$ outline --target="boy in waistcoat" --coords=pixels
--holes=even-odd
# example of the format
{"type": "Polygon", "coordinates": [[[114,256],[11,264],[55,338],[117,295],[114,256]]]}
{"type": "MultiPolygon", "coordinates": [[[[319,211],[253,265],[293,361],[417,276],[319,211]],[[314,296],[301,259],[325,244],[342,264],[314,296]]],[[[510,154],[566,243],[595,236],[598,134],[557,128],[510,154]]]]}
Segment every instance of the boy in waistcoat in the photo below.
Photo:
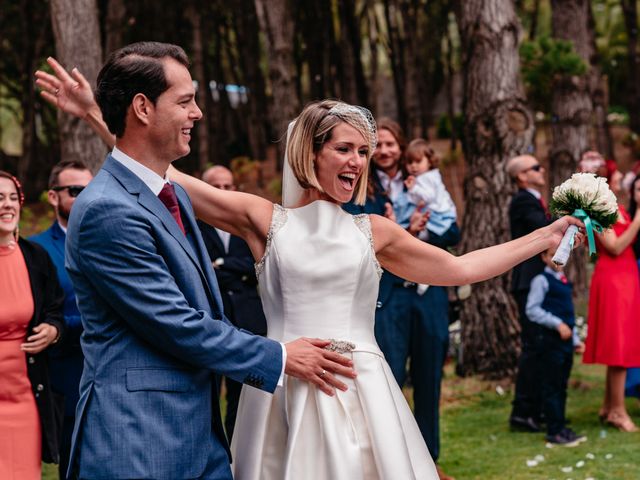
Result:
{"type": "Polygon", "coordinates": [[[542,375],[540,388],[542,393],[543,409],[547,424],[546,441],[552,444],[566,446],[575,446],[586,440],[585,436],[579,435],[566,426],[565,414],[568,382],[572,366],[574,349],[580,353],[584,351],[584,346],[575,332],[575,317],[572,296],[572,285],[567,280],[561,267],[552,262],[554,251],[545,251],[540,255],[545,265],[544,271],[533,278],[527,299],[526,314],[529,320],[535,324],[535,347],[540,354],[542,375]]]}

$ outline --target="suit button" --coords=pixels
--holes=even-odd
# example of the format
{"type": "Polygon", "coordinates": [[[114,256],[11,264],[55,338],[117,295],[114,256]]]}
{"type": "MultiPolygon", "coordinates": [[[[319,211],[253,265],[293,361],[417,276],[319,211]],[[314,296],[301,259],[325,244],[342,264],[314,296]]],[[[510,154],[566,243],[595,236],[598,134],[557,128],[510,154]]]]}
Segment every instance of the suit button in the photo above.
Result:
{"type": "Polygon", "coordinates": [[[38,392],[40,392],[44,390],[44,386],[42,384],[38,384],[36,388],[38,392]]]}
{"type": "Polygon", "coordinates": [[[382,302],[378,301],[376,303],[376,308],[382,308],[382,304],[383,306],[382,302]]]}
{"type": "Polygon", "coordinates": [[[34,364],[35,362],[35,358],[33,357],[29,357],[28,359],[28,363],[30,364],[34,364]]]}

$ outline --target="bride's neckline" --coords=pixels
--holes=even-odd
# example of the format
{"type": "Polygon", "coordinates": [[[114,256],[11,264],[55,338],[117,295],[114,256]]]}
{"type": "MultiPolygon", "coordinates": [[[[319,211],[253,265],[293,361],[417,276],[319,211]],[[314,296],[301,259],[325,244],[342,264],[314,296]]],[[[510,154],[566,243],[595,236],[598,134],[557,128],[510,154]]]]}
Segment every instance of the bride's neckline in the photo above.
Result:
{"type": "Polygon", "coordinates": [[[300,206],[292,207],[284,207],[290,210],[300,210],[315,204],[326,204],[334,206],[341,209],[341,205],[335,202],[330,201],[325,199],[315,199],[310,202],[300,206]]]}

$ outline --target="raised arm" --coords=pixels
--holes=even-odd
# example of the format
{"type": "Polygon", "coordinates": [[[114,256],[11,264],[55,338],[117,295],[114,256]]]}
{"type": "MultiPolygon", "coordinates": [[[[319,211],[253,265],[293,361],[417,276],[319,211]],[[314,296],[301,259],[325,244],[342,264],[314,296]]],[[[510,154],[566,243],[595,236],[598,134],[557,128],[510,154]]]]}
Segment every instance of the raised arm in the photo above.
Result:
{"type": "Polygon", "coordinates": [[[197,217],[205,222],[242,238],[247,242],[255,258],[260,259],[264,253],[264,249],[273,211],[273,205],[270,201],[252,194],[218,189],[196,178],[179,171],[171,166],[167,172],[170,179],[184,187],[191,199],[197,217]]]}
{"type": "Polygon", "coordinates": [[[54,58],[48,57],[47,62],[53,71],[53,75],[41,70],[35,71],[36,83],[41,90],[40,94],[46,101],[55,107],[71,115],[85,120],[111,149],[115,144],[115,137],[108,129],[103,120],[101,112],[96,102],[90,84],[79,70],[75,67],[69,74],[54,58]]]}
{"type": "Polygon", "coordinates": [[[556,247],[570,224],[584,226],[580,221],[572,217],[563,217],[547,227],[541,228],[530,234],[502,244],[470,252],[459,257],[416,239],[399,226],[380,216],[372,215],[371,219],[376,255],[382,267],[403,278],[414,282],[445,286],[462,285],[486,280],[501,274],[507,271],[523,261],[549,248],[556,247]]]}
{"type": "Polygon", "coordinates": [[[622,253],[634,240],[640,229],[640,208],[636,212],[629,228],[624,231],[619,237],[613,229],[608,229],[601,234],[599,238],[601,244],[610,254],[616,256],[622,253]]]}

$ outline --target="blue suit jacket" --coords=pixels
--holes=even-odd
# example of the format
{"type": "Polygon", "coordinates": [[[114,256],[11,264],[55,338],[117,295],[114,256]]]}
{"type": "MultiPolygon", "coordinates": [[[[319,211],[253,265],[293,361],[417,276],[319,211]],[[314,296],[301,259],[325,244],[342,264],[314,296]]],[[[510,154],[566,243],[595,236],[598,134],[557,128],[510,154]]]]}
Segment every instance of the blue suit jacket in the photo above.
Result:
{"type": "Polygon", "coordinates": [[[167,209],[140,179],[113,158],[108,156],[103,168],[78,198],[70,216],[66,249],[66,265],[78,298],[84,331],[81,342],[85,358],[71,452],[70,472],[76,462],[80,478],[135,478],[176,479],[201,477],[209,459],[222,457],[227,464],[222,478],[230,478],[228,448],[222,427],[213,372],[270,392],[275,389],[282,367],[282,347],[276,342],[235,329],[224,317],[216,280],[199,233],[188,197],[178,184],[176,190],[187,235],[183,234],[167,209]]]}
{"type": "Polygon", "coordinates": [[[50,362],[50,376],[52,387],[55,392],[65,395],[65,416],[73,417],[79,397],[79,386],[84,359],[80,345],[80,337],[82,330],[80,315],[73,286],[64,266],[65,258],[65,241],[66,235],[56,220],[49,229],[30,238],[30,240],[41,245],[47,252],[55,265],[59,282],[64,292],[64,305],[65,339],[48,350],[50,362]]]}

